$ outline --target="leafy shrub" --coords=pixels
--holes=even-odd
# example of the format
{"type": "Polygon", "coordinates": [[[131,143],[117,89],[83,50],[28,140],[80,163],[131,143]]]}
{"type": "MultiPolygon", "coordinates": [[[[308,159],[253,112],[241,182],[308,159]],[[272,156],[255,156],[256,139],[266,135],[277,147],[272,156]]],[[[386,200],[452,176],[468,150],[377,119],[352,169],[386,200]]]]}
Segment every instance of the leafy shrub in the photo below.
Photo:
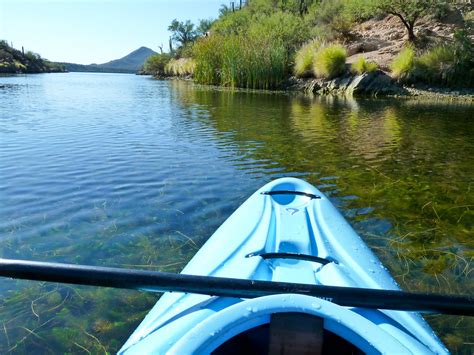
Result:
{"type": "Polygon", "coordinates": [[[249,25],[252,21],[251,15],[247,8],[242,9],[244,10],[233,12],[227,12],[221,16],[218,20],[214,22],[211,28],[211,32],[222,35],[239,34],[245,33],[248,29],[249,25]]]}
{"type": "Polygon", "coordinates": [[[188,76],[193,74],[195,66],[195,61],[191,58],[180,58],[178,59],[171,59],[165,66],[164,70],[166,75],[179,76],[188,76]]]}
{"type": "Polygon", "coordinates": [[[326,39],[342,37],[346,37],[350,35],[350,29],[355,22],[367,19],[379,14],[380,10],[378,8],[377,0],[323,0],[314,4],[310,9],[306,19],[312,27],[323,27],[326,33],[326,39]]]}
{"type": "Polygon", "coordinates": [[[380,14],[379,5],[379,0],[345,0],[344,5],[346,16],[353,22],[366,20],[380,14]]]}
{"type": "Polygon", "coordinates": [[[313,40],[307,43],[300,48],[297,52],[295,56],[294,72],[296,76],[302,77],[307,76],[312,73],[313,66],[313,62],[315,54],[321,46],[321,41],[317,39],[313,39],[313,40]]]}
{"type": "Polygon", "coordinates": [[[407,77],[412,71],[415,65],[415,53],[412,47],[405,47],[394,59],[391,64],[390,67],[392,74],[395,78],[402,79],[407,77]]]}
{"type": "Polygon", "coordinates": [[[143,68],[145,72],[154,75],[164,75],[165,73],[165,68],[166,64],[170,61],[171,57],[171,55],[166,53],[161,53],[163,54],[156,54],[149,57],[145,62],[143,68]]]}
{"type": "Polygon", "coordinates": [[[328,30],[336,37],[347,36],[352,25],[353,21],[349,15],[345,10],[345,0],[324,0],[314,11],[314,19],[316,25],[322,25],[328,30]]]}
{"type": "Polygon", "coordinates": [[[328,78],[332,78],[341,74],[344,72],[345,68],[346,57],[347,57],[346,51],[341,45],[337,44],[334,44],[321,47],[315,55],[313,62],[313,69],[315,76],[319,77],[328,78]]]}
{"type": "Polygon", "coordinates": [[[278,11],[270,15],[260,18],[256,21],[253,21],[248,28],[248,35],[255,37],[260,37],[262,36],[271,41],[281,41],[287,49],[288,53],[293,53],[306,41],[310,39],[310,31],[308,31],[307,26],[302,17],[286,12],[278,11]]]}
{"type": "Polygon", "coordinates": [[[358,74],[374,72],[378,67],[376,63],[374,62],[367,62],[364,57],[359,57],[351,66],[351,71],[358,74]]]}

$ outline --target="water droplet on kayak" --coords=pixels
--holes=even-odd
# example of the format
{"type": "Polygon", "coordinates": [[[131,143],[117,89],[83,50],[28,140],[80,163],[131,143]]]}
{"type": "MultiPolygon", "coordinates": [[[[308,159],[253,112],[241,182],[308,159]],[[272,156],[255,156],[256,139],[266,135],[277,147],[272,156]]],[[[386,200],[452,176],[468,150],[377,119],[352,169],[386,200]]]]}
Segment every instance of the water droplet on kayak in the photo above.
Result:
{"type": "Polygon", "coordinates": [[[312,303],[312,307],[315,309],[320,309],[321,308],[321,304],[317,303],[312,303]]]}

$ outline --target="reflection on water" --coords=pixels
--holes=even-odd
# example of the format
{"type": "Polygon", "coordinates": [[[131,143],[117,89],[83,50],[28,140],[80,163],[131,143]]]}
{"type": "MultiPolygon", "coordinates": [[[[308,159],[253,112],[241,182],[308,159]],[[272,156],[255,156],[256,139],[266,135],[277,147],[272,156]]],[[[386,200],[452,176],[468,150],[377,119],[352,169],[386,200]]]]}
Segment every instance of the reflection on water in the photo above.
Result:
{"type": "MultiPolygon", "coordinates": [[[[0,250],[3,257],[143,268],[178,272],[225,218],[254,191],[269,180],[283,176],[301,177],[318,186],[327,194],[380,257],[403,287],[409,290],[449,293],[470,293],[473,288],[473,216],[474,194],[472,190],[474,140],[473,107],[402,101],[357,101],[339,98],[307,98],[276,94],[218,91],[184,82],[163,82],[127,75],[85,74],[64,74],[0,78],[0,86],[14,85],[16,90],[0,90],[0,101],[6,110],[0,119],[0,250]]],[[[0,301],[0,352],[90,352],[116,351],[156,300],[156,296],[138,292],[1,280],[0,285],[4,298],[0,301]]],[[[453,351],[472,351],[474,325],[472,318],[431,316],[429,320],[453,351]]]]}

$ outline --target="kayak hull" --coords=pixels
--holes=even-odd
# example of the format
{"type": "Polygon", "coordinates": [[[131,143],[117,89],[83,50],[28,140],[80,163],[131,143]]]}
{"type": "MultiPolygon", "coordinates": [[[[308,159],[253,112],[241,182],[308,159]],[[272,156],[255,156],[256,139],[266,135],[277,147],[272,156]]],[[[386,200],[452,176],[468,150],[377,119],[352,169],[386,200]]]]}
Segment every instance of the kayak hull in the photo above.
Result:
{"type": "MultiPolygon", "coordinates": [[[[398,290],[398,286],[385,268],[324,194],[313,186],[302,180],[293,178],[282,178],[269,183],[257,191],[232,214],[210,238],[181,272],[185,274],[350,287],[398,290]]],[[[166,353],[208,353],[233,336],[236,331],[245,331],[269,321],[270,314],[285,312],[298,312],[310,314],[323,318],[325,329],[339,335],[367,353],[397,352],[402,353],[447,353],[446,349],[420,315],[415,313],[381,310],[358,309],[338,306],[327,301],[300,295],[277,295],[248,300],[179,293],[165,293],[121,349],[120,353],[141,353],[145,352],[166,353]],[[384,339],[383,343],[378,345],[378,339],[384,339]],[[367,330],[361,335],[360,329],[367,330]]]]}

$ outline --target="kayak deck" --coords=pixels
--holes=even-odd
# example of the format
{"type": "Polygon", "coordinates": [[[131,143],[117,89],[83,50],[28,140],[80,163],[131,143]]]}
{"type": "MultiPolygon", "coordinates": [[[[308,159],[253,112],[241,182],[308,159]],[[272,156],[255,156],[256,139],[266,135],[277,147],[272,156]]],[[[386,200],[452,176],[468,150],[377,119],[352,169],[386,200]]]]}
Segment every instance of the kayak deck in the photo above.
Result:
{"type": "MultiPolygon", "coordinates": [[[[386,269],[331,203],[326,196],[310,184],[296,178],[282,178],[269,183],[256,192],[222,224],[182,271],[185,274],[337,286],[398,290],[398,286],[386,269]]],[[[398,349],[404,353],[447,353],[446,349],[421,317],[415,313],[342,307],[313,297],[292,295],[277,295],[248,300],[179,293],[165,293],[122,348],[121,353],[137,353],[145,351],[182,353],[193,352],[210,352],[238,334],[262,325],[269,324],[272,314],[293,312],[311,314],[324,319],[324,329],[345,339],[367,353],[375,353],[398,349]],[[255,311],[243,318],[248,309],[255,311]],[[377,340],[384,339],[384,344],[377,345],[377,340]],[[309,306],[316,302],[318,307],[309,306]]]]}

